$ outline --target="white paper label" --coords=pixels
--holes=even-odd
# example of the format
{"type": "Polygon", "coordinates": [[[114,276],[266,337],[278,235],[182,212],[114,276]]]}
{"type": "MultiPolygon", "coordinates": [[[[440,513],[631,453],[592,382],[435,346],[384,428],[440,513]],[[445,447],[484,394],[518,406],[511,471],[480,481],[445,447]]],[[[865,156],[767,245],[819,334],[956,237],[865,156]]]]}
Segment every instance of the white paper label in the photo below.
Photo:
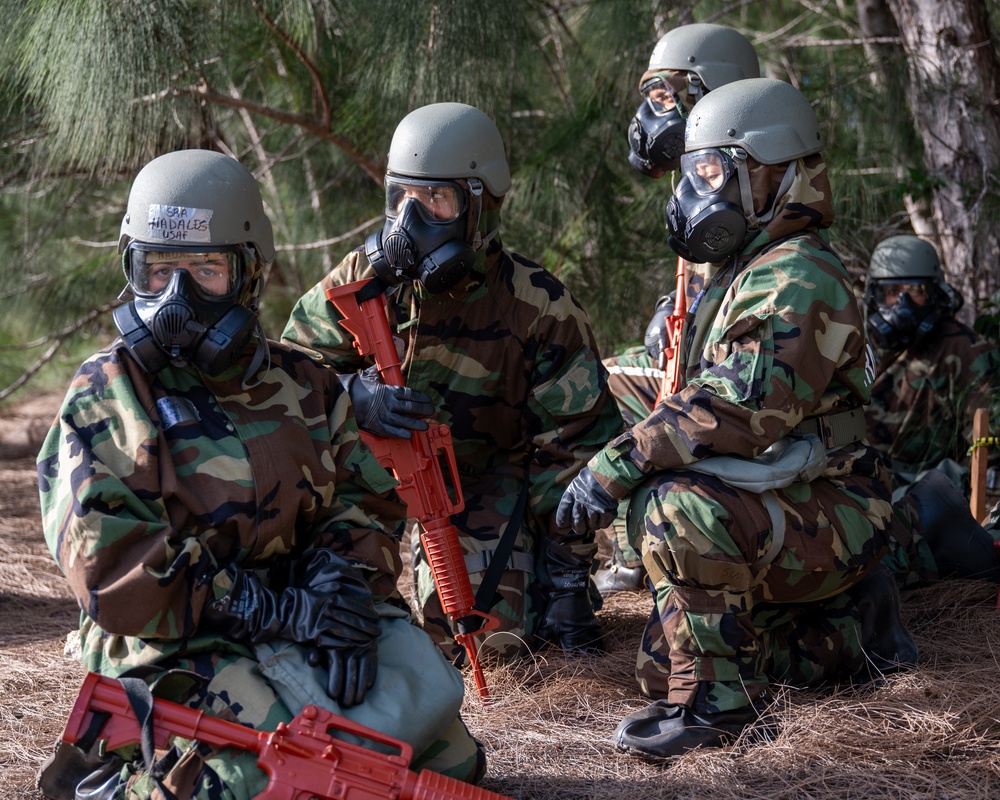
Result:
{"type": "Polygon", "coordinates": [[[156,204],[148,206],[148,227],[149,237],[165,241],[196,243],[211,243],[210,224],[214,210],[156,204]]]}

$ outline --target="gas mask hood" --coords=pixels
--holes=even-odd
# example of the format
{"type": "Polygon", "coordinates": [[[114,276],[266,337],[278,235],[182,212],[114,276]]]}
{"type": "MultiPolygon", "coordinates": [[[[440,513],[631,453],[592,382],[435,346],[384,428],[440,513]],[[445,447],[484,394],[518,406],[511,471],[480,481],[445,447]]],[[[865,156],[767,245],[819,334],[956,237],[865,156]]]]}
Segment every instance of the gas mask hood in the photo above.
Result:
{"type": "Polygon", "coordinates": [[[781,198],[786,194],[796,175],[796,162],[789,162],[770,209],[758,214],[755,209],[746,152],[739,148],[734,148],[729,152],[717,149],[706,149],[685,153],[681,158],[682,178],[666,206],[665,218],[669,245],[679,256],[694,263],[719,263],[743,248],[749,238],[773,218],[781,198]]]}

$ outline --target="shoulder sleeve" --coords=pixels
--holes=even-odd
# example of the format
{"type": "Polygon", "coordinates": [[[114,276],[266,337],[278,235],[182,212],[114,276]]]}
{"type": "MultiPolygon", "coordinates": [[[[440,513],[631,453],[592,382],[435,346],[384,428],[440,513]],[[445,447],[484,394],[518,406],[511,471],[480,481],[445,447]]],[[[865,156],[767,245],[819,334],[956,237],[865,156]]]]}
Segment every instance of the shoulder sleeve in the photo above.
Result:
{"type": "Polygon", "coordinates": [[[522,262],[524,281],[518,284],[516,300],[534,306],[534,323],[528,338],[528,349],[535,355],[531,390],[525,407],[535,452],[531,468],[531,511],[553,539],[565,536],[555,529],[554,514],[565,488],[594,454],[623,429],[620,411],[608,387],[607,371],[602,362],[587,314],[565,286],[539,266],[522,262]]]}
{"type": "Polygon", "coordinates": [[[208,597],[210,577],[218,570],[210,551],[197,536],[185,536],[173,527],[161,500],[158,433],[137,396],[133,382],[122,361],[127,358],[120,350],[99,354],[84,363],[74,379],[55,422],[43,444],[37,462],[42,522],[47,545],[65,575],[81,609],[105,631],[148,638],[181,638],[194,632],[194,608],[200,609],[208,597]]]}
{"type": "Polygon", "coordinates": [[[364,363],[354,348],[352,336],[341,325],[341,316],[327,298],[326,292],[328,288],[345,284],[373,276],[365,260],[361,249],[352,252],[325,277],[298,300],[281,335],[281,341],[306,351],[314,358],[334,367],[340,372],[354,372],[364,367],[364,363]]]}
{"type": "Polygon", "coordinates": [[[335,379],[330,388],[336,398],[328,418],[329,438],[334,444],[332,451],[335,475],[335,488],[322,519],[313,534],[313,546],[329,547],[354,563],[365,573],[378,601],[399,597],[396,584],[402,569],[399,553],[399,543],[404,531],[407,510],[395,490],[397,482],[382,466],[361,438],[347,393],[335,379]]]}

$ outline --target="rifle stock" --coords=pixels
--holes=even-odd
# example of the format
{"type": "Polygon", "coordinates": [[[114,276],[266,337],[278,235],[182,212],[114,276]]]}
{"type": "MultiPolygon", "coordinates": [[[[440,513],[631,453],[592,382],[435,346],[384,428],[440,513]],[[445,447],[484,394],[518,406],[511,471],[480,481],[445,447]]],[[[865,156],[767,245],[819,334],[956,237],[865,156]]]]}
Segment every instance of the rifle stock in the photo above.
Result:
{"type": "MultiPolygon", "coordinates": [[[[361,435],[379,461],[399,482],[398,492],[408,508],[408,513],[420,523],[423,531],[420,537],[444,612],[451,618],[457,631],[454,639],[466,649],[481,700],[489,702],[489,694],[473,634],[487,632],[498,627],[499,619],[477,609],[457,531],[448,518],[465,508],[450,429],[445,425],[432,423],[427,431],[413,431],[410,439],[378,437],[362,430],[361,435]],[[450,478],[453,494],[449,494],[445,468],[450,478]]],[[[386,385],[405,386],[379,283],[372,278],[329,288],[326,296],[343,317],[343,327],[354,336],[354,347],[362,356],[373,355],[378,373],[386,385]]]]}
{"type": "MultiPolygon", "coordinates": [[[[196,740],[217,747],[232,747],[258,754],[258,765],[270,776],[268,786],[255,800],[487,800],[511,800],[504,796],[426,769],[418,774],[408,768],[413,756],[411,745],[310,704],[288,724],[281,723],[274,732],[259,731],[168,701],[154,699],[152,711],[153,742],[161,748],[174,736],[196,740]],[[342,731],[399,750],[398,754],[385,754],[333,737],[332,731],[342,731]]],[[[61,739],[74,745],[86,736],[105,741],[106,751],[141,742],[142,728],[120,681],[91,672],[86,675],[61,739]]]]}

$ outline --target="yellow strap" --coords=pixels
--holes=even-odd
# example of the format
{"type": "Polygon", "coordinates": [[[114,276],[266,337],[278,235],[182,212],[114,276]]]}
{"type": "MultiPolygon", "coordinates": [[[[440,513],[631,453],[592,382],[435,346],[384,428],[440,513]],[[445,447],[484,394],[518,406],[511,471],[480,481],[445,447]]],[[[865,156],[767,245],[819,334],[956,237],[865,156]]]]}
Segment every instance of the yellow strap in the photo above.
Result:
{"type": "Polygon", "coordinates": [[[1000,445],[1000,437],[990,436],[975,439],[967,452],[967,456],[971,456],[975,450],[981,447],[987,447],[1000,445]]]}

